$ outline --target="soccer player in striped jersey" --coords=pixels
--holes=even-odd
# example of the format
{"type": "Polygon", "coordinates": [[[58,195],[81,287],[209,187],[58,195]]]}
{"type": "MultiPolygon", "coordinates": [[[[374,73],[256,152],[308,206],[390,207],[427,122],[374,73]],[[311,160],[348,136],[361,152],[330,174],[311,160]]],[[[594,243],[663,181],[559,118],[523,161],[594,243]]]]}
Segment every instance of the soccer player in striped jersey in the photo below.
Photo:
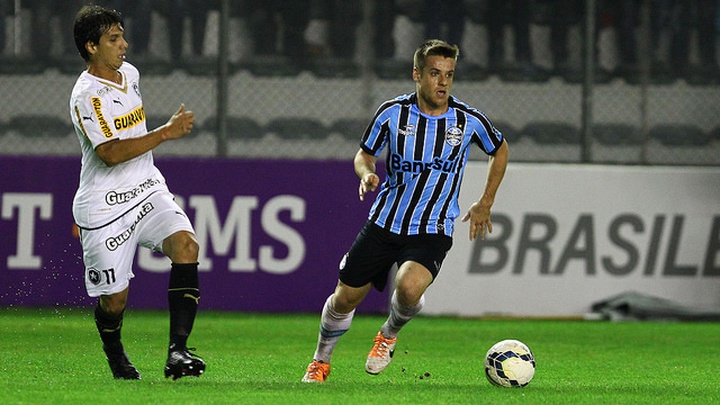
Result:
{"type": "Polygon", "coordinates": [[[118,12],[97,6],[88,6],[79,11],[73,24],[76,47],[87,64],[87,69],[80,74],[72,91],[70,106],[71,118],[81,146],[82,160],[79,186],[73,201],[73,216],[79,228],[85,269],[85,285],[89,296],[98,298],[95,321],[111,371],[116,379],[140,379],[140,375],[127,356],[120,338],[130,281],[133,277],[132,264],[138,244],[163,253],[171,260],[168,294],[170,317],[170,334],[165,376],[175,379],[188,375],[198,376],[206,370],[204,361],[190,353],[186,345],[195,319],[199,297],[198,278],[198,245],[192,225],[169,191],[163,176],[154,164],[152,150],[165,141],[180,138],[190,133],[194,123],[194,114],[182,105],[165,125],[148,132],[139,85],[139,71],[125,60],[128,44],[124,38],[123,20],[118,12]]]}
{"type": "Polygon", "coordinates": [[[415,51],[412,76],[417,88],[415,92],[387,101],[380,106],[362,137],[360,148],[354,159],[354,169],[360,180],[359,199],[381,187],[370,210],[368,220],[341,261],[337,286],[323,307],[316,350],[303,378],[303,382],[324,382],[329,375],[331,355],[339,339],[350,327],[355,309],[373,287],[381,291],[385,288],[392,265],[398,266],[389,315],[377,334],[365,365],[366,372],[375,375],[383,371],[391,361],[399,332],[424,306],[424,293],[438,274],[442,263],[451,246],[455,220],[460,214],[458,195],[470,147],[474,144],[490,157],[484,193],[469,208],[461,221],[469,223],[469,239],[484,238],[492,229],[490,212],[506,169],[508,158],[507,142],[484,113],[452,97],[451,92],[459,48],[440,40],[427,40],[415,51]],[[386,178],[382,186],[376,171],[376,160],[386,148],[386,178]]]}

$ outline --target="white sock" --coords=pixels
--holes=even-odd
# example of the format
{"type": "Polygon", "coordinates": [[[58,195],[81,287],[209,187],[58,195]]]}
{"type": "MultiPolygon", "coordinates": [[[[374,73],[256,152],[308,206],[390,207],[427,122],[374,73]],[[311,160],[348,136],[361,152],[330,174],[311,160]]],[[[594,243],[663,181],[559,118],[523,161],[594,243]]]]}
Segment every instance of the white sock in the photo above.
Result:
{"type": "Polygon", "coordinates": [[[385,338],[396,338],[401,328],[411,320],[416,315],[422,310],[425,300],[424,293],[421,297],[418,303],[413,306],[401,306],[398,301],[396,291],[394,291],[391,300],[391,306],[390,313],[387,320],[382,326],[380,330],[382,334],[385,338]]]}
{"type": "Polygon", "coordinates": [[[320,329],[317,348],[314,354],[314,360],[329,363],[334,349],[341,336],[350,328],[355,311],[345,314],[337,313],[332,306],[332,300],[333,294],[326,301],[321,316],[320,329]]]}

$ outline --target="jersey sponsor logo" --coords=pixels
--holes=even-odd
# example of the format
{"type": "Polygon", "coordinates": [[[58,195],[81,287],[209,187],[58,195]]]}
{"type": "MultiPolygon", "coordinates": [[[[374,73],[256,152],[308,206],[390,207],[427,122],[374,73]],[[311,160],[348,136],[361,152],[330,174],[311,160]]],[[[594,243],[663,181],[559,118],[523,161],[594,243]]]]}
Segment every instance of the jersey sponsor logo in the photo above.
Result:
{"type": "Polygon", "coordinates": [[[445,136],[445,140],[447,144],[454,147],[460,145],[462,142],[463,137],[463,133],[462,129],[456,126],[450,126],[446,131],[445,136]]]}
{"type": "Polygon", "coordinates": [[[420,173],[428,169],[435,170],[439,170],[446,173],[454,172],[458,162],[445,160],[438,157],[433,158],[431,162],[403,160],[399,154],[393,153],[390,160],[391,167],[395,172],[420,173]]]}
{"type": "Polygon", "coordinates": [[[141,194],[155,186],[160,184],[160,180],[156,179],[148,179],[136,187],[131,190],[120,192],[113,190],[107,193],[105,197],[105,202],[109,205],[115,205],[127,203],[141,194]]]}
{"type": "Polygon", "coordinates": [[[403,136],[415,136],[416,134],[416,130],[414,125],[410,124],[408,124],[403,128],[399,128],[398,133],[403,136]]]}
{"type": "Polygon", "coordinates": [[[135,221],[129,228],[124,231],[119,235],[109,238],[104,242],[108,250],[113,251],[119,248],[123,244],[128,241],[133,234],[135,230],[138,223],[154,209],[154,207],[151,202],[146,202],[148,203],[143,204],[139,212],[135,221]]]}
{"type": "Polygon", "coordinates": [[[140,123],[145,121],[145,117],[144,110],[142,106],[140,106],[126,115],[118,117],[114,119],[114,125],[116,130],[123,130],[131,128],[140,123]]]}
{"type": "Polygon", "coordinates": [[[106,93],[110,92],[113,89],[108,86],[105,86],[97,92],[98,94],[98,96],[102,96],[106,93]]]}
{"type": "Polygon", "coordinates": [[[102,103],[101,99],[97,97],[92,97],[92,103],[95,114],[98,119],[99,126],[105,138],[112,138],[114,135],[110,127],[104,117],[102,110],[102,103]]]}

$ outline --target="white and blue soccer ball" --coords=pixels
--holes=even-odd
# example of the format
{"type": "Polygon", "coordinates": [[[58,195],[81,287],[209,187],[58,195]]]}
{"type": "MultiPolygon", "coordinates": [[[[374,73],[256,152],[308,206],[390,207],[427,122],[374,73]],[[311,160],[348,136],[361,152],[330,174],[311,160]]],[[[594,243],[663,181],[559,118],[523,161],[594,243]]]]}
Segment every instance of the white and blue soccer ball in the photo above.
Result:
{"type": "Polygon", "coordinates": [[[487,351],[484,363],[486,377],[492,384],[503,387],[524,387],[531,381],[534,375],[536,364],[534,356],[529,347],[522,342],[517,340],[509,339],[498,342],[487,351]]]}

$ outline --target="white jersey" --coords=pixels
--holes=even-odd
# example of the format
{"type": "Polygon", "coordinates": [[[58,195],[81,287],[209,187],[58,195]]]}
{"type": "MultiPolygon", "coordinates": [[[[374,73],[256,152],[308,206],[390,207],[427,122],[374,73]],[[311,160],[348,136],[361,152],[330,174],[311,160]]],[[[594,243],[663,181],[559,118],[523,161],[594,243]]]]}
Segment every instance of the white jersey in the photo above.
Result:
{"type": "Polygon", "coordinates": [[[122,79],[122,85],[96,77],[85,71],[80,75],[73,89],[70,102],[70,111],[73,125],[82,149],[82,162],[79,185],[73,201],[73,213],[75,222],[83,229],[93,229],[101,227],[115,220],[139,204],[149,196],[159,190],[167,190],[164,177],[156,167],[150,151],[126,162],[109,167],[96,155],[95,148],[99,145],[110,140],[140,137],[147,133],[146,122],[139,85],[139,72],[135,67],[126,62],[119,69],[122,79]]]}

